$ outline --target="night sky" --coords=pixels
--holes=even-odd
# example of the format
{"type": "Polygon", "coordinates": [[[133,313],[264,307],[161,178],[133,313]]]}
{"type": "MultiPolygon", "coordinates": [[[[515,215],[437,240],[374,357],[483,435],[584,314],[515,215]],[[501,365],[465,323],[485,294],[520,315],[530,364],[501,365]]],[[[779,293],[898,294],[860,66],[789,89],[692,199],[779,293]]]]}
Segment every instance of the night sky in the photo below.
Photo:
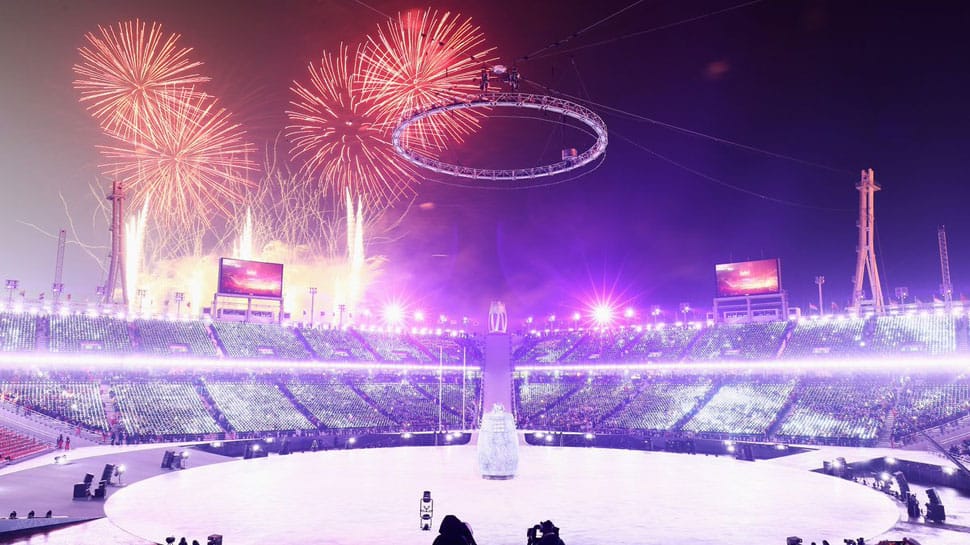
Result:
{"type": "MultiPolygon", "coordinates": [[[[936,226],[947,225],[955,294],[970,294],[970,222],[966,201],[970,154],[969,8],[960,2],[766,0],[664,29],[658,27],[740,5],[742,0],[662,0],[646,2],[518,65],[526,80],[593,102],[612,133],[605,161],[588,175],[549,187],[517,190],[461,188],[442,178],[423,182],[395,242],[369,249],[388,258],[378,291],[397,294],[433,312],[484,313],[490,300],[505,299],[513,316],[571,313],[599,295],[646,312],[654,304],[673,310],[680,301],[709,308],[714,293],[714,263],[778,257],[782,263],[782,282],[794,305],[805,308],[817,296],[813,277],[824,274],[826,297],[843,305],[850,297],[855,260],[859,170],[872,167],[883,190],[876,195],[878,251],[885,293],[904,285],[917,297],[929,302],[940,284],[936,226]],[[768,152],[762,153],[633,119],[638,115],[768,152]]],[[[178,32],[214,82],[207,88],[240,117],[253,141],[262,148],[283,128],[291,81],[305,79],[305,66],[342,42],[357,44],[384,19],[380,14],[430,6],[472,17],[506,64],[563,39],[632,3],[628,0],[496,0],[484,2],[316,1],[52,1],[6,0],[0,4],[0,276],[19,279],[30,296],[50,287],[57,244],[48,234],[70,226],[59,194],[67,201],[79,240],[104,247],[91,250],[103,260],[109,235],[92,217],[96,202],[88,187],[99,178],[97,145],[106,142],[70,84],[84,33],[134,17],[161,23],[166,32],[178,32]]],[[[546,121],[493,119],[448,158],[485,166],[529,166],[582,139],[582,135],[546,121]]],[[[103,275],[94,260],[74,244],[68,246],[64,277],[66,290],[82,300],[92,296],[103,275]]]]}

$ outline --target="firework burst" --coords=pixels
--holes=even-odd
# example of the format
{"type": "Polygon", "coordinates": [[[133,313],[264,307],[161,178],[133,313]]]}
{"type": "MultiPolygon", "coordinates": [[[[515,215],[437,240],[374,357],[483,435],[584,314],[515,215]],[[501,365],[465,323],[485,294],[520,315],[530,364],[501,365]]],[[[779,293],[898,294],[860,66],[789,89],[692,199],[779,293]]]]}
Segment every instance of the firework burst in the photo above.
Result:
{"type": "Polygon", "coordinates": [[[338,197],[347,190],[365,200],[369,206],[381,208],[414,195],[413,185],[416,180],[412,168],[399,158],[388,141],[386,132],[371,112],[371,106],[362,99],[360,88],[354,84],[359,77],[359,54],[352,54],[347,46],[341,45],[336,55],[325,52],[320,62],[309,66],[309,85],[294,82],[292,89],[295,96],[287,113],[290,123],[285,132],[291,142],[294,157],[304,159],[304,171],[320,181],[325,192],[338,197]]]}
{"type": "MultiPolygon", "coordinates": [[[[490,56],[494,48],[486,48],[484,34],[469,20],[447,12],[440,14],[429,9],[405,11],[379,28],[377,34],[369,37],[361,53],[362,71],[361,87],[363,96],[370,104],[369,114],[374,115],[388,128],[393,128],[403,116],[430,106],[450,103],[480,92],[478,83],[482,67],[496,59],[490,56]]],[[[472,111],[459,110],[448,114],[435,116],[414,124],[402,137],[406,147],[413,149],[427,147],[442,149],[450,141],[460,142],[463,136],[478,128],[477,119],[472,111]]]]}
{"type": "Polygon", "coordinates": [[[107,161],[102,167],[105,173],[123,182],[129,202],[136,208],[151,199],[152,217],[157,228],[171,233],[191,233],[210,228],[213,216],[229,216],[233,204],[242,200],[247,189],[252,185],[244,175],[255,168],[248,156],[255,148],[244,140],[244,132],[225,109],[217,108],[215,100],[190,88],[175,92],[170,108],[151,110],[136,124],[127,125],[125,132],[133,133],[133,138],[124,138],[118,134],[111,134],[118,143],[113,146],[101,146],[101,152],[107,161]]]}
{"type": "Polygon", "coordinates": [[[81,100],[106,131],[127,138],[145,117],[149,117],[154,110],[169,108],[177,94],[186,88],[210,81],[194,71],[202,64],[188,59],[192,49],[178,46],[179,34],[164,36],[160,25],[153,23],[149,29],[144,21],[135,20],[120,23],[115,27],[99,27],[99,33],[85,34],[87,45],[78,49],[83,62],[72,67],[78,78],[73,85],[81,94],[81,100]]]}

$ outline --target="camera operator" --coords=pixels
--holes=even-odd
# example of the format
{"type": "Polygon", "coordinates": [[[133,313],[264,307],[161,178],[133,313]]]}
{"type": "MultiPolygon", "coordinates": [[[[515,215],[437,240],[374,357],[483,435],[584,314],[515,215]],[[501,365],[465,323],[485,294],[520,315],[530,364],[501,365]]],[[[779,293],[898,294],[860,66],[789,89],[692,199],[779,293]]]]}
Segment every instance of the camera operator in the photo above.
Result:
{"type": "MultiPolygon", "coordinates": [[[[541,523],[538,527],[541,533],[541,537],[537,540],[530,539],[530,545],[565,545],[563,541],[559,536],[559,529],[549,520],[548,520],[541,523]]],[[[531,533],[530,537],[535,533],[531,533]]]]}

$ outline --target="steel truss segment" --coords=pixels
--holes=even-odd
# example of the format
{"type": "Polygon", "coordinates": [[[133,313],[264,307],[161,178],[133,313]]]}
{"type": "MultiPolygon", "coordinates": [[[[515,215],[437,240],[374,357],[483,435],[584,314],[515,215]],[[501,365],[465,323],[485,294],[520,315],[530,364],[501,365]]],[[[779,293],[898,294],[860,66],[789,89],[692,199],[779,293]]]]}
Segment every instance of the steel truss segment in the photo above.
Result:
{"type": "Polygon", "coordinates": [[[564,99],[543,95],[501,92],[471,96],[464,100],[442,105],[434,105],[414,112],[403,119],[392,132],[392,144],[399,155],[416,166],[438,173],[457,177],[498,181],[509,181],[526,180],[556,175],[583,167],[601,156],[605,151],[608,144],[608,135],[606,125],[598,115],[586,107],[564,99]],[[558,113],[584,124],[596,134],[596,140],[592,146],[577,156],[544,166],[510,169],[493,169],[469,167],[446,163],[439,160],[421,155],[403,146],[401,136],[408,126],[423,119],[454,110],[497,108],[530,109],[558,113]]]}

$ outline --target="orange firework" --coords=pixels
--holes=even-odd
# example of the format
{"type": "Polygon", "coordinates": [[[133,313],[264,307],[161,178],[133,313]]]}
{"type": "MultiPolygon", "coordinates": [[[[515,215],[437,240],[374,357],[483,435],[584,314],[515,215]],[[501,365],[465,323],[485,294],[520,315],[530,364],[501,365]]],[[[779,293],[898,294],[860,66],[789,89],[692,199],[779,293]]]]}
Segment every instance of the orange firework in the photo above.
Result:
{"type": "Polygon", "coordinates": [[[389,142],[387,133],[372,114],[370,105],[362,99],[360,88],[353,84],[359,76],[359,55],[351,55],[348,46],[341,45],[336,55],[325,52],[319,64],[309,65],[310,83],[306,86],[295,81],[291,89],[296,96],[291,102],[292,109],[287,112],[290,122],[286,129],[286,133],[293,146],[293,156],[304,159],[304,171],[319,179],[324,190],[340,199],[345,190],[363,198],[369,205],[378,209],[413,195],[414,174],[409,165],[398,157],[389,142]]]}
{"type": "Polygon", "coordinates": [[[116,27],[99,27],[100,34],[90,33],[85,35],[88,45],[79,49],[83,62],[72,67],[79,78],[73,85],[81,94],[81,101],[88,103],[87,108],[107,132],[128,137],[140,123],[140,119],[149,117],[151,111],[170,106],[175,93],[184,93],[184,88],[210,81],[193,71],[202,64],[187,58],[192,49],[177,46],[179,34],[164,36],[160,25],[153,23],[148,30],[144,22],[137,20],[119,23],[116,27]]]}
{"type": "MultiPolygon", "coordinates": [[[[479,84],[481,71],[486,64],[495,60],[489,56],[493,49],[484,46],[485,39],[479,28],[468,19],[446,12],[440,15],[431,9],[405,11],[379,28],[375,36],[369,36],[361,55],[363,70],[361,84],[363,95],[371,104],[368,113],[374,115],[389,129],[397,125],[402,117],[433,105],[441,105],[467,99],[469,95],[480,94],[479,84]]],[[[478,127],[477,119],[472,111],[458,110],[445,115],[434,116],[414,124],[401,136],[405,147],[412,149],[432,147],[441,149],[450,141],[459,141],[478,127]]]]}
{"type": "Polygon", "coordinates": [[[124,130],[111,136],[119,143],[113,146],[101,146],[101,152],[108,161],[103,166],[105,173],[122,181],[130,203],[137,208],[150,199],[154,222],[165,232],[186,234],[196,231],[198,227],[210,228],[213,215],[229,215],[233,204],[242,200],[247,189],[252,185],[244,175],[255,167],[247,156],[255,148],[244,140],[244,133],[239,124],[231,121],[229,112],[216,106],[215,100],[189,87],[173,93],[169,108],[148,110],[138,123],[125,125],[124,130]],[[132,138],[121,137],[122,133],[132,133],[132,138]]]}

